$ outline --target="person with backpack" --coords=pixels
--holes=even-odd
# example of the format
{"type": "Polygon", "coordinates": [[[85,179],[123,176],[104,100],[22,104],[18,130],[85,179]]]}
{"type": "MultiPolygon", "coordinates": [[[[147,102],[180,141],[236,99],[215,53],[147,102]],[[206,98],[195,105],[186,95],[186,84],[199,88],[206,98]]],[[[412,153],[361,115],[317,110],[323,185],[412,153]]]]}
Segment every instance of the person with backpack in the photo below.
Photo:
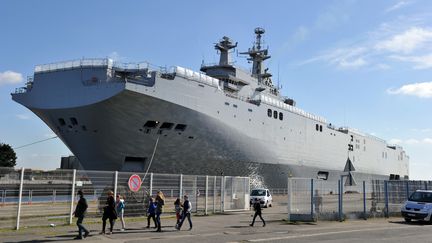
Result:
{"type": "Polygon", "coordinates": [[[80,198],[78,202],[75,210],[73,214],[74,214],[74,216],[78,218],[76,223],[78,227],[78,236],[74,239],[81,239],[85,238],[90,235],[89,234],[90,232],[84,227],[82,223],[86,213],[88,206],[88,205],[84,196],[83,192],[80,189],[77,194],[81,197],[80,198]],[[84,237],[82,234],[84,231],[84,237]]]}
{"type": "Polygon", "coordinates": [[[157,228],[156,232],[161,232],[161,224],[160,215],[161,215],[163,211],[163,207],[164,205],[165,199],[164,195],[162,191],[158,191],[157,194],[155,201],[156,207],[156,211],[155,209],[156,214],[156,218],[157,228]]]}
{"type": "Polygon", "coordinates": [[[120,220],[122,225],[121,231],[123,231],[125,230],[125,226],[124,215],[125,202],[122,196],[120,195],[116,195],[116,205],[117,217],[121,219],[120,220]]]}
{"type": "Polygon", "coordinates": [[[192,230],[192,226],[191,215],[192,205],[190,201],[189,200],[187,195],[184,195],[184,199],[183,208],[182,218],[180,222],[176,228],[178,229],[176,230],[180,230],[183,223],[187,216],[187,218],[190,226],[189,230],[192,230]]]}

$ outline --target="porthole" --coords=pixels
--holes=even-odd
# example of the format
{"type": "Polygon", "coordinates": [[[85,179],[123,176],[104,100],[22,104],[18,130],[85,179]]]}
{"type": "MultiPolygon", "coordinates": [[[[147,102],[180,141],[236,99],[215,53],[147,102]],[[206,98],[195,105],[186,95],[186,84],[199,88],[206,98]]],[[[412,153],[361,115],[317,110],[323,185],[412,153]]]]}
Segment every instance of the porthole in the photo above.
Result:
{"type": "Polygon", "coordinates": [[[60,125],[62,126],[66,125],[65,120],[63,118],[59,118],[58,120],[60,125]]]}
{"type": "Polygon", "coordinates": [[[276,120],[278,116],[278,113],[275,109],[275,111],[273,111],[273,116],[276,120]]]}
{"type": "Polygon", "coordinates": [[[281,112],[279,112],[279,120],[283,120],[283,113],[281,112]]]}
{"type": "Polygon", "coordinates": [[[268,117],[272,117],[272,110],[270,109],[268,109],[268,117]]]}
{"type": "Polygon", "coordinates": [[[75,117],[71,117],[70,120],[72,124],[73,126],[74,124],[74,126],[78,124],[78,122],[76,118],[75,117]]]}

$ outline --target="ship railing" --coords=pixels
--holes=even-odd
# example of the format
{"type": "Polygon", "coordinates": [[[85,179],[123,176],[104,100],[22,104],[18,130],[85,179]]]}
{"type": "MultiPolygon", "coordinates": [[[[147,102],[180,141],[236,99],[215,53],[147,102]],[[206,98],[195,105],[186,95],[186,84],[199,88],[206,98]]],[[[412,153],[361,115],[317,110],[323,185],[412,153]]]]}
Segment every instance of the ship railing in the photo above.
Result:
{"type": "Polygon", "coordinates": [[[65,70],[77,68],[82,67],[102,67],[106,66],[108,67],[112,67],[114,62],[112,59],[106,58],[85,58],[87,59],[70,60],[68,61],[52,63],[40,65],[36,65],[34,71],[35,73],[48,72],[56,71],[61,70],[65,70]]]}
{"type": "Polygon", "coordinates": [[[271,97],[266,95],[261,94],[260,96],[260,100],[264,103],[268,105],[276,107],[302,116],[322,123],[327,123],[325,118],[309,113],[305,111],[294,106],[289,105],[280,100],[271,97]]]}
{"type": "Polygon", "coordinates": [[[177,76],[181,77],[204,84],[214,87],[219,88],[219,80],[215,78],[209,76],[203,73],[198,72],[185,68],[179,66],[175,66],[174,68],[174,72],[177,76]]]}

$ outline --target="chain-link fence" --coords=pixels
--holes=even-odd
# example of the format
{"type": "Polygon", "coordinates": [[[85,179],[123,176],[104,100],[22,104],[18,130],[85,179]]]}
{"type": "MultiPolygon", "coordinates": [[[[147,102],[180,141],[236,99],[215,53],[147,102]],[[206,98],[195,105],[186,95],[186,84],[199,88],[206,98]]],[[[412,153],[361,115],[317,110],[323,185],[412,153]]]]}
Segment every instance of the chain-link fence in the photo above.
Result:
{"type": "Polygon", "coordinates": [[[163,192],[165,196],[164,214],[174,214],[174,201],[178,198],[182,199],[183,195],[188,195],[193,206],[191,211],[198,214],[205,214],[222,212],[228,210],[249,210],[249,177],[234,177],[163,174],[120,172],[98,171],[65,170],[45,171],[25,169],[18,170],[7,168],[0,168],[0,228],[16,228],[33,226],[71,224],[73,219],[72,215],[78,199],[77,193],[80,189],[84,194],[89,206],[87,213],[87,217],[101,217],[108,192],[112,191],[117,195],[121,195],[125,200],[125,217],[134,217],[146,215],[149,198],[154,197],[157,191],[163,192]],[[128,184],[130,178],[134,173],[142,179],[141,187],[135,192],[131,191],[128,184]]]}
{"type": "Polygon", "coordinates": [[[402,205],[408,198],[410,194],[419,189],[432,189],[432,182],[428,181],[387,181],[381,180],[363,181],[355,185],[350,185],[340,180],[335,182],[323,180],[304,178],[290,178],[288,181],[288,219],[292,221],[313,221],[321,219],[328,220],[342,220],[346,219],[378,217],[398,216],[402,205]]]}

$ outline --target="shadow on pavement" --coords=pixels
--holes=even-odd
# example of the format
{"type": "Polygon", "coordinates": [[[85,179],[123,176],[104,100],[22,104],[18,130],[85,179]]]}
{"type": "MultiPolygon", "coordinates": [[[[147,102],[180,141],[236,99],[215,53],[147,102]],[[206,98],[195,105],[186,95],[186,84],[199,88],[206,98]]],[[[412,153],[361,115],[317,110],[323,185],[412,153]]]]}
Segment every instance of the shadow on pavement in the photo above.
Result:
{"type": "Polygon", "coordinates": [[[430,223],[429,222],[421,221],[413,221],[409,222],[401,221],[389,221],[389,223],[395,224],[410,225],[414,225],[421,226],[430,225],[430,223]]]}

